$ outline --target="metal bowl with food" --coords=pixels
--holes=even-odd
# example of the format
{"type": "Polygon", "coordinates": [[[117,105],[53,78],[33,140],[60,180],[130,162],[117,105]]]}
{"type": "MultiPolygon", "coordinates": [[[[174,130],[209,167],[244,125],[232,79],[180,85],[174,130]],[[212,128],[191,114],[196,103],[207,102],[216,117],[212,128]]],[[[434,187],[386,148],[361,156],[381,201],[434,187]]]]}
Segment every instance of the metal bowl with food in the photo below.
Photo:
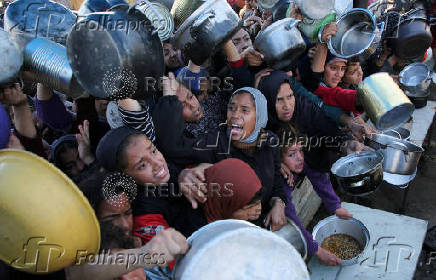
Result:
{"type": "Polygon", "coordinates": [[[414,173],[417,167],[420,158],[425,149],[408,141],[399,139],[388,135],[380,134],[372,134],[372,136],[365,139],[365,144],[381,152],[384,158],[383,163],[383,171],[395,174],[410,175],[414,173]]]}
{"type": "Polygon", "coordinates": [[[342,260],[341,264],[344,266],[356,264],[370,242],[370,233],[364,224],[360,221],[354,218],[351,218],[347,220],[339,218],[336,216],[330,216],[321,221],[314,227],[312,235],[319,245],[325,249],[328,250],[337,256],[342,260]]]}
{"type": "Polygon", "coordinates": [[[383,171],[382,167],[383,161],[383,155],[376,151],[364,151],[358,154],[354,153],[341,158],[334,163],[331,169],[331,171],[334,176],[339,187],[345,192],[351,195],[359,196],[368,194],[376,190],[383,180],[383,171]]]}

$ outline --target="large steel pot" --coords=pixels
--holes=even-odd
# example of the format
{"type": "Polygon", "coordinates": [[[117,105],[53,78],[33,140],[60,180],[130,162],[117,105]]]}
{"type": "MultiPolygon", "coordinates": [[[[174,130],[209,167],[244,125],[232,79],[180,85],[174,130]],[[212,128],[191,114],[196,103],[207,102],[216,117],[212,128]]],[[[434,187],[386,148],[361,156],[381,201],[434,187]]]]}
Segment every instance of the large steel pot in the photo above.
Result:
{"type": "Polygon", "coordinates": [[[13,82],[17,79],[18,75],[23,63],[23,56],[22,52],[19,48],[15,43],[9,33],[0,29],[0,51],[2,54],[2,60],[0,64],[0,84],[7,84],[13,82]]]}
{"type": "Polygon", "coordinates": [[[383,134],[387,135],[400,139],[406,140],[410,139],[410,130],[406,129],[408,128],[398,127],[400,128],[391,129],[383,132],[383,134]]]}
{"type": "Polygon", "coordinates": [[[302,232],[298,226],[292,220],[288,218],[287,220],[287,224],[277,231],[274,231],[275,234],[281,237],[287,241],[300,253],[301,256],[305,261],[308,256],[308,252],[307,243],[302,232]]]}
{"type": "Polygon", "coordinates": [[[358,154],[357,153],[353,153],[338,160],[332,165],[331,171],[334,176],[339,187],[348,194],[357,196],[366,195],[376,190],[383,180],[383,171],[382,167],[383,161],[383,156],[381,153],[374,151],[365,151],[358,154]]]}
{"type": "Polygon", "coordinates": [[[294,0],[295,4],[299,7],[300,10],[303,15],[304,16],[311,19],[322,19],[334,11],[335,0],[294,0]]]}
{"type": "Polygon", "coordinates": [[[360,221],[354,218],[349,219],[347,220],[338,218],[337,216],[330,216],[321,221],[314,227],[313,232],[313,236],[316,241],[321,245],[324,239],[334,234],[345,234],[349,235],[353,237],[359,242],[361,247],[363,250],[359,255],[352,259],[348,260],[342,260],[341,264],[344,266],[352,265],[358,263],[360,258],[364,255],[364,252],[368,246],[370,242],[370,234],[368,230],[364,224],[360,221]]]}
{"type": "Polygon", "coordinates": [[[110,9],[114,6],[122,4],[128,5],[128,3],[123,0],[86,0],[82,2],[82,3],[79,10],[78,11],[79,17],[84,17],[88,15],[89,14],[97,12],[102,12],[106,11],[110,9]]]}
{"type": "Polygon", "coordinates": [[[274,279],[310,279],[305,263],[298,252],[289,243],[273,233],[260,228],[248,222],[237,220],[220,220],[207,225],[195,232],[188,238],[189,250],[186,255],[177,260],[173,273],[174,279],[183,280],[187,279],[192,280],[208,279],[212,280],[219,279],[233,280],[274,279]]]}
{"type": "Polygon", "coordinates": [[[342,15],[336,22],[338,29],[337,33],[328,42],[328,47],[331,53],[335,56],[343,58],[348,58],[360,55],[364,55],[363,59],[368,58],[371,54],[375,52],[381,37],[381,31],[384,25],[378,28],[375,18],[369,10],[359,8],[355,8],[342,15]]]}
{"type": "Polygon", "coordinates": [[[82,87],[92,95],[99,98],[118,99],[129,97],[140,99],[156,93],[158,89],[156,85],[164,73],[164,62],[162,45],[157,33],[146,16],[136,9],[127,10],[128,6],[121,6],[108,12],[96,13],[91,14],[75,25],[67,39],[67,55],[75,76],[82,87]]]}
{"type": "Polygon", "coordinates": [[[425,63],[416,62],[418,63],[413,63],[405,67],[399,74],[399,81],[401,85],[405,87],[411,94],[415,94],[417,95],[427,93],[429,87],[431,82],[431,74],[430,70],[425,63]]]}
{"type": "Polygon", "coordinates": [[[237,15],[233,10],[226,0],[217,0],[213,1],[208,1],[201,5],[180,27],[175,34],[175,46],[183,51],[186,57],[192,60],[195,64],[200,65],[216,52],[220,49],[221,45],[231,38],[239,29],[242,23],[237,15]]]}
{"type": "Polygon", "coordinates": [[[170,12],[174,19],[175,27],[178,29],[188,18],[188,17],[192,15],[196,9],[197,9],[203,4],[203,0],[174,0],[170,12]]]}
{"type": "Polygon", "coordinates": [[[280,69],[290,64],[302,54],[306,48],[306,45],[297,26],[299,21],[291,18],[287,18],[275,22],[270,26],[261,32],[257,37],[254,43],[255,48],[261,52],[264,56],[264,60],[272,67],[276,69],[280,69]]]}
{"type": "Polygon", "coordinates": [[[76,98],[82,95],[84,91],[77,81],[73,74],[73,71],[68,61],[66,47],[44,38],[36,38],[26,45],[24,52],[24,60],[22,76],[25,80],[28,80],[41,83],[50,88],[61,92],[73,98],[76,98]]]}
{"type": "Polygon", "coordinates": [[[395,54],[399,57],[403,59],[409,59],[413,60],[423,56],[427,50],[431,45],[432,39],[432,35],[430,29],[430,27],[427,23],[427,19],[424,17],[414,17],[416,16],[408,17],[401,17],[400,23],[391,38],[388,39],[388,44],[392,49],[395,54]]]}
{"type": "Polygon", "coordinates": [[[166,41],[172,36],[174,29],[174,22],[169,10],[165,5],[161,3],[148,1],[146,0],[142,0],[137,3],[135,7],[147,16],[147,17],[151,22],[154,27],[158,32],[158,34],[162,42],[166,41]]]}
{"type": "Polygon", "coordinates": [[[77,17],[73,12],[62,5],[48,0],[36,0],[32,1],[24,0],[16,0],[9,5],[5,12],[4,21],[5,31],[10,32],[14,39],[20,46],[23,50],[27,43],[34,39],[34,38],[41,37],[49,39],[61,44],[65,44],[67,36],[75,22],[77,17]]]}
{"type": "Polygon", "coordinates": [[[414,110],[414,106],[388,73],[376,73],[364,79],[364,81],[358,86],[357,95],[358,102],[362,105],[371,120],[379,130],[386,130],[392,128],[398,127],[405,122],[409,120],[414,110]]]}
{"type": "Polygon", "coordinates": [[[0,223],[0,259],[7,264],[18,270],[34,274],[44,274],[56,271],[77,264],[78,257],[98,254],[100,243],[100,232],[99,223],[94,211],[86,198],[73,182],[61,171],[44,159],[32,153],[19,150],[3,149],[0,152],[0,223]]]}
{"type": "Polygon", "coordinates": [[[380,134],[373,134],[371,138],[369,137],[365,139],[366,145],[367,145],[381,152],[384,158],[383,163],[383,171],[395,174],[410,175],[414,173],[417,167],[420,158],[425,149],[408,141],[399,139],[388,135],[380,134]]]}

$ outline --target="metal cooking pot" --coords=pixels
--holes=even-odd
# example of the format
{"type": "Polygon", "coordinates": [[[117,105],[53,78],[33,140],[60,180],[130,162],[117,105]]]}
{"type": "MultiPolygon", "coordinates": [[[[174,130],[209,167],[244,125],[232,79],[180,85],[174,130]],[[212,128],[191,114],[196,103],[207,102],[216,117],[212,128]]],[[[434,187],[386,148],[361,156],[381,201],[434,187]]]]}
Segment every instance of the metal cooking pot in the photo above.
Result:
{"type": "Polygon", "coordinates": [[[280,230],[272,232],[274,233],[281,237],[291,244],[300,254],[303,259],[306,260],[308,256],[308,252],[307,243],[305,239],[303,234],[300,229],[292,220],[288,218],[287,221],[288,221],[286,225],[281,228],[280,230]]]}
{"type": "Polygon", "coordinates": [[[276,69],[280,69],[291,64],[296,59],[304,52],[306,45],[297,26],[300,21],[291,18],[287,18],[275,22],[260,33],[257,37],[254,43],[254,47],[264,55],[264,60],[272,67],[276,69]],[[280,40],[276,39],[280,37],[280,40]]]}
{"type": "Polygon", "coordinates": [[[200,65],[204,63],[207,59],[220,49],[221,45],[231,38],[239,29],[242,23],[237,15],[233,10],[226,0],[216,0],[214,1],[208,1],[201,5],[180,27],[175,34],[175,39],[174,43],[177,48],[182,50],[186,57],[192,60],[195,64],[200,65]]]}
{"type": "Polygon", "coordinates": [[[174,30],[174,22],[169,10],[164,4],[155,2],[144,0],[139,1],[139,3],[135,4],[135,8],[139,10],[146,15],[151,22],[154,27],[158,32],[158,34],[162,42],[168,40],[171,36],[174,30]]]}
{"type": "Polygon", "coordinates": [[[376,73],[364,79],[364,81],[358,85],[357,96],[358,101],[363,107],[373,123],[375,124],[377,129],[382,130],[387,130],[391,128],[397,127],[409,120],[414,110],[414,106],[388,73],[376,73]]]}
{"type": "Polygon", "coordinates": [[[199,8],[204,2],[201,0],[174,0],[170,12],[174,19],[175,27],[178,29],[187,19],[189,17],[193,14],[195,10],[199,8]]]}
{"type": "Polygon", "coordinates": [[[383,163],[383,171],[395,174],[410,175],[414,173],[417,167],[420,158],[424,150],[423,148],[405,140],[403,140],[390,136],[382,134],[372,134],[371,140],[369,137],[365,139],[365,144],[381,152],[384,158],[383,163]]]}
{"type": "Polygon", "coordinates": [[[61,171],[44,159],[29,152],[3,148],[0,152],[0,203],[1,207],[0,216],[0,259],[7,264],[18,270],[34,274],[47,274],[73,265],[77,262],[80,251],[90,255],[98,254],[100,243],[100,232],[99,223],[93,209],[83,194],[71,180],[61,171]]]}
{"type": "Polygon", "coordinates": [[[403,59],[410,59],[412,60],[423,56],[428,48],[431,46],[432,39],[432,35],[430,31],[430,27],[427,23],[426,17],[405,17],[403,16],[400,21],[400,23],[397,28],[392,37],[387,40],[388,44],[392,49],[395,54],[399,57],[403,59]]]}
{"type": "Polygon", "coordinates": [[[322,19],[334,11],[335,0],[294,0],[295,3],[299,8],[303,16],[307,17],[311,19],[322,19]]]}
{"type": "Polygon", "coordinates": [[[173,279],[186,280],[204,279],[213,280],[217,279],[236,280],[267,279],[310,279],[305,263],[298,252],[289,243],[273,233],[255,226],[249,222],[237,220],[221,220],[209,224],[194,232],[187,240],[190,248],[187,254],[177,260],[173,272],[173,279]]]}
{"type": "Polygon", "coordinates": [[[414,105],[416,109],[419,109],[424,107],[427,105],[427,101],[430,94],[430,91],[424,92],[426,93],[421,93],[415,94],[405,90],[405,93],[410,100],[414,105]]]}
{"type": "Polygon", "coordinates": [[[335,176],[337,184],[342,190],[351,195],[357,196],[366,195],[376,190],[383,180],[383,168],[382,170],[383,156],[381,153],[374,151],[365,151],[358,154],[357,153],[353,153],[338,160],[332,165],[331,172],[335,176]]]}
{"type": "Polygon", "coordinates": [[[287,17],[286,14],[291,4],[291,0],[281,0],[276,3],[276,4],[272,9],[272,14],[273,22],[283,19],[287,17]]]}
{"type": "Polygon", "coordinates": [[[354,218],[349,219],[347,220],[339,218],[336,216],[330,216],[321,221],[314,227],[313,232],[313,236],[316,241],[321,245],[324,239],[334,234],[346,234],[351,236],[355,238],[360,244],[363,251],[359,255],[352,259],[348,260],[342,260],[341,264],[344,266],[352,265],[358,263],[360,257],[364,255],[364,252],[370,243],[370,234],[368,230],[364,224],[360,221],[354,218]]]}
{"type": "Polygon", "coordinates": [[[416,62],[418,63],[413,63],[405,67],[399,74],[399,81],[403,87],[412,94],[417,95],[421,95],[426,94],[430,85],[431,81],[431,75],[430,70],[425,63],[416,62]]]}
{"type": "MultiPolygon", "coordinates": [[[[378,44],[381,38],[381,32],[384,27],[383,23],[378,29],[375,18],[369,10],[359,8],[355,8],[342,15],[336,22],[338,29],[337,33],[328,42],[328,47],[331,53],[335,56],[343,58],[348,58],[364,54],[363,60],[375,52],[378,44]]],[[[319,34],[320,37],[321,32],[319,34]]]]}
{"type": "Polygon", "coordinates": [[[0,84],[7,84],[13,82],[17,79],[20,69],[23,63],[23,56],[22,52],[19,48],[15,43],[9,33],[0,29],[0,51],[2,54],[2,60],[0,64],[0,84]]]}
{"type": "Polygon", "coordinates": [[[78,83],[76,79],[73,75],[73,71],[68,61],[66,47],[51,41],[45,38],[36,38],[26,45],[24,52],[24,61],[22,75],[23,79],[41,83],[50,88],[61,92],[74,98],[81,96],[85,92],[78,83]]]}
{"type": "Polygon", "coordinates": [[[66,38],[72,27],[76,22],[77,17],[73,12],[62,5],[48,0],[37,0],[29,2],[28,0],[16,0],[9,5],[5,12],[4,21],[5,31],[8,31],[23,50],[27,43],[34,39],[34,38],[41,37],[49,39],[61,44],[65,45],[66,38]]]}
{"type": "Polygon", "coordinates": [[[97,12],[103,12],[108,10],[117,5],[122,4],[128,5],[127,1],[121,0],[85,0],[81,5],[79,10],[78,11],[79,17],[84,17],[88,15],[89,14],[97,12]]]}
{"type": "Polygon", "coordinates": [[[67,38],[67,55],[75,76],[82,87],[92,95],[99,98],[116,99],[122,99],[128,97],[132,97],[136,99],[141,99],[156,93],[158,88],[154,86],[160,80],[164,73],[164,62],[162,45],[157,33],[145,15],[133,8],[128,11],[128,6],[123,5],[109,12],[95,13],[89,15],[83,20],[76,24],[67,38]]]}
{"type": "Polygon", "coordinates": [[[337,15],[340,16],[346,13],[352,9],[353,7],[353,0],[335,0],[334,7],[334,9],[337,15]]]}

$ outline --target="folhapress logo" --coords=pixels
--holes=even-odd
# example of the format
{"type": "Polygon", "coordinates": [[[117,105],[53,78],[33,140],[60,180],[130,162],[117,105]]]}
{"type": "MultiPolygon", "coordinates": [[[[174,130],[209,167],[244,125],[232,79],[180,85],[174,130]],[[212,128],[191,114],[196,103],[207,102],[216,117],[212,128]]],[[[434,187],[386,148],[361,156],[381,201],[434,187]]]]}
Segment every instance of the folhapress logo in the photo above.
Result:
{"type": "Polygon", "coordinates": [[[19,257],[12,261],[10,265],[17,269],[22,270],[29,272],[41,273],[48,272],[50,265],[54,263],[59,261],[64,254],[65,250],[62,246],[55,244],[48,243],[46,237],[30,237],[27,241],[23,246],[23,253],[19,257]]]}

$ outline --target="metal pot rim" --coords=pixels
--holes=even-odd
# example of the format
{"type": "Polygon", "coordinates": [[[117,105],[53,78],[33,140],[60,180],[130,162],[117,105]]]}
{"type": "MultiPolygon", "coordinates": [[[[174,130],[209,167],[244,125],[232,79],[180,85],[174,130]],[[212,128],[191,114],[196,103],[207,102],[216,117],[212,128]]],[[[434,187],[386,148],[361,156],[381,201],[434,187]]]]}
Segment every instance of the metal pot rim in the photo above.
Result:
{"type": "Polygon", "coordinates": [[[377,169],[381,167],[384,159],[383,154],[378,151],[363,151],[359,154],[355,153],[353,153],[339,159],[332,165],[331,170],[332,174],[338,177],[343,178],[352,178],[354,177],[363,175],[377,169]],[[351,159],[356,158],[362,158],[364,157],[373,157],[377,159],[378,161],[374,166],[357,174],[353,174],[348,176],[339,175],[338,170],[347,162],[351,159]]]}
{"type": "Polygon", "coordinates": [[[337,53],[335,49],[333,47],[331,42],[331,38],[328,42],[328,48],[333,55],[340,58],[348,59],[348,58],[360,55],[365,52],[365,50],[369,48],[374,40],[377,34],[377,24],[374,16],[368,9],[358,8],[353,8],[339,17],[336,21],[336,24],[338,24],[346,17],[357,12],[362,12],[368,14],[370,17],[374,27],[373,34],[371,35],[371,39],[369,43],[365,46],[358,52],[354,54],[350,55],[344,55],[337,53]]]}
{"type": "Polygon", "coordinates": [[[426,81],[430,76],[430,70],[427,65],[421,62],[417,62],[410,64],[403,68],[403,69],[399,74],[399,81],[402,85],[407,86],[416,86],[425,81],[426,80],[424,80],[417,84],[411,85],[413,84],[408,84],[404,83],[404,77],[407,72],[414,68],[419,67],[425,67],[426,71],[426,77],[427,75],[426,81]]]}
{"type": "Polygon", "coordinates": [[[367,227],[359,220],[355,218],[351,218],[346,220],[340,218],[335,215],[332,215],[322,220],[313,228],[312,235],[315,238],[319,230],[326,225],[332,222],[332,221],[336,221],[338,220],[353,223],[359,226],[359,227],[363,232],[365,236],[366,242],[367,243],[363,245],[362,252],[355,257],[349,260],[342,260],[342,265],[350,265],[356,263],[360,256],[362,256],[364,252],[368,247],[370,243],[371,238],[370,233],[367,227]]]}
{"type": "MultiPolygon", "coordinates": [[[[422,147],[415,144],[409,141],[402,139],[397,138],[389,135],[383,134],[373,134],[373,138],[369,140],[381,145],[388,145],[388,144],[393,142],[400,143],[404,145],[408,148],[408,152],[416,152],[421,153],[425,151],[422,147]],[[378,140],[386,140],[384,141],[376,141],[378,140]],[[410,149],[412,148],[413,150],[410,149]]],[[[403,150],[401,150],[391,146],[387,146],[389,147],[396,150],[401,151],[403,150]]],[[[382,148],[380,149],[385,149],[383,148],[382,148]]]]}
{"type": "MultiPolygon", "coordinates": [[[[268,36],[279,28],[288,24],[295,23],[296,24],[301,21],[291,18],[286,18],[284,19],[283,19],[276,21],[265,29],[266,30],[261,31],[259,35],[256,38],[254,42],[254,45],[256,45],[263,41],[267,39],[267,35],[268,36]]],[[[297,26],[295,24],[293,28],[297,28],[297,26]]]]}
{"type": "Polygon", "coordinates": [[[225,0],[215,0],[213,1],[208,1],[204,2],[183,22],[181,26],[177,29],[175,37],[180,36],[176,34],[182,34],[188,30],[192,25],[200,16],[211,8],[211,7],[216,6],[220,4],[227,3],[225,0]]]}

